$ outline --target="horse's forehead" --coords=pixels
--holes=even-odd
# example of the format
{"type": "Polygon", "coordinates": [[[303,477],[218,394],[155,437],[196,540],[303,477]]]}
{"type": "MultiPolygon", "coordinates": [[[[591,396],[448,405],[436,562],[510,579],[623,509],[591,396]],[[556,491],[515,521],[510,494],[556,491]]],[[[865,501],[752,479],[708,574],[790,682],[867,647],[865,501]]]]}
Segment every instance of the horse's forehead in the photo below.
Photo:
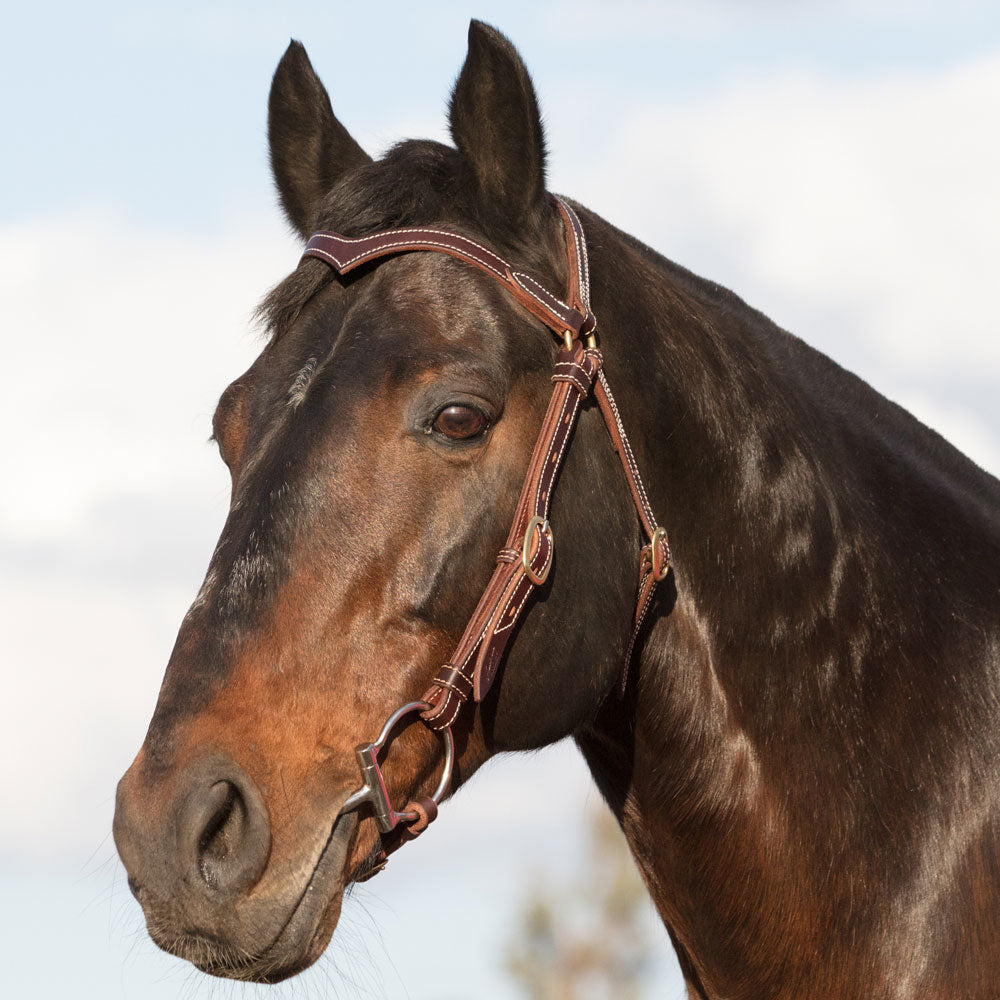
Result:
{"type": "Polygon", "coordinates": [[[299,331],[290,331],[281,349],[284,359],[263,354],[256,366],[263,375],[260,391],[279,396],[294,407],[303,401],[306,389],[314,383],[336,385],[339,406],[357,393],[368,394],[376,388],[416,389],[437,373],[447,373],[454,363],[494,372],[490,382],[505,383],[514,370],[547,364],[547,339],[525,323],[516,304],[491,280],[465,263],[437,253],[415,252],[382,261],[368,273],[358,275],[343,287],[337,282],[322,292],[304,313],[299,331]],[[280,386],[273,378],[280,370],[280,386]]]}
{"type": "Polygon", "coordinates": [[[347,318],[352,319],[360,315],[385,318],[384,331],[388,338],[387,346],[399,342],[391,338],[400,331],[408,334],[407,349],[418,348],[424,343],[458,343],[468,340],[471,346],[480,347],[504,338],[484,337],[485,330],[500,334],[514,329],[515,324],[501,322],[510,315],[510,303],[491,280],[467,264],[440,253],[428,252],[411,252],[383,262],[375,271],[366,287],[360,288],[359,307],[347,318]]]}
{"type": "Polygon", "coordinates": [[[222,395],[216,416],[220,421],[232,416],[234,404],[252,398],[272,409],[285,402],[295,407],[304,400],[305,391],[319,373],[348,375],[353,382],[367,382],[366,374],[382,380],[387,373],[386,365],[395,355],[407,359],[409,371],[419,361],[430,367],[447,359],[449,344],[463,354],[473,351],[486,360],[500,360],[504,353],[504,330],[515,325],[497,320],[509,304],[468,265],[441,254],[420,252],[391,257],[343,281],[333,276],[297,309],[298,317],[287,329],[275,331],[271,341],[247,372],[236,379],[222,395]]]}

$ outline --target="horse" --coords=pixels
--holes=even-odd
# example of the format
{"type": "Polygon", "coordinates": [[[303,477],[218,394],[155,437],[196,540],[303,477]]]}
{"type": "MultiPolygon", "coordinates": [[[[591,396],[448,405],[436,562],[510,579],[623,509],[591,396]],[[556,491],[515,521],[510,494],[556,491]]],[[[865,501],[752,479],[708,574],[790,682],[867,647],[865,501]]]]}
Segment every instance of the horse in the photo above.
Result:
{"type": "Polygon", "coordinates": [[[114,840],[155,943],[214,975],[274,983],[312,964],[332,939],[346,885],[377,873],[391,850],[412,844],[444,799],[492,756],[573,737],[620,826],[671,939],[691,998],[989,998],[1000,991],[1000,483],[908,413],[721,287],[670,262],[582,206],[546,192],[544,138],[532,81],[513,45],[498,31],[474,21],[448,112],[453,144],[405,140],[374,162],[339,121],[303,47],[293,41],[275,71],[269,99],[269,156],[284,212],[309,249],[260,306],[270,336],[258,359],[221,394],[213,434],[232,477],[231,508],[202,587],[181,625],[143,745],[117,787],[114,840]]]}

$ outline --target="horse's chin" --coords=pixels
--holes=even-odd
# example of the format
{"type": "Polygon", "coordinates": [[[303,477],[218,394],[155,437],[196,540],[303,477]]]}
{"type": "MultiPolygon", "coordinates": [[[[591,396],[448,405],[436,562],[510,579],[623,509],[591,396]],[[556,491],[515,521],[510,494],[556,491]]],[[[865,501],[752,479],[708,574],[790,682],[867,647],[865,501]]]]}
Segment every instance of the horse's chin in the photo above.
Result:
{"type": "Polygon", "coordinates": [[[345,814],[337,819],[314,867],[291,900],[286,919],[277,934],[263,951],[249,950],[208,933],[168,936],[159,931],[155,921],[147,917],[150,934],[159,947],[188,961],[207,974],[223,978],[264,983],[276,983],[302,972],[316,961],[327,947],[339,920],[346,881],[345,868],[357,819],[353,814],[345,814]]]}

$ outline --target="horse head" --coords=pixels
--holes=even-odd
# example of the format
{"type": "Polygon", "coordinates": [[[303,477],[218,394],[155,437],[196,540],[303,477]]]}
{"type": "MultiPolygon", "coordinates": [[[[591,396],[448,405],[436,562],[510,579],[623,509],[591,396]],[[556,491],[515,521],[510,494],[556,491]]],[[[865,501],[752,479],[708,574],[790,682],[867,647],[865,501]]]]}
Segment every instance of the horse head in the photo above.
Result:
{"type": "MultiPolygon", "coordinates": [[[[213,420],[214,437],[232,478],[231,507],[203,585],[182,623],[143,746],[118,787],[115,840],[155,942],[214,974],[268,981],[282,979],[313,963],[333,935],[346,885],[371,873],[385,841],[368,804],[344,810],[360,783],[355,746],[378,733],[397,707],[422,700],[432,678],[455,648],[502,549],[549,397],[558,339],[484,270],[440,253],[401,253],[338,274],[320,259],[306,256],[261,306],[271,336],[257,360],[223,392],[213,420]]],[[[350,239],[389,228],[414,227],[451,234],[498,255],[558,296],[569,286],[566,223],[545,188],[544,139],[532,83],[517,53],[499,33],[473,21],[468,54],[452,96],[449,121],[455,148],[428,141],[405,141],[374,162],[334,116],[329,99],[300,44],[292,42],[274,75],[269,104],[270,161],[285,213],[302,238],[330,229],[350,239]]],[[[575,731],[614,689],[631,633],[634,589],[637,530],[629,491],[597,413],[585,412],[567,452],[551,516],[560,544],[552,573],[535,590],[507,652],[502,683],[455,719],[454,788],[497,751],[540,747],[575,731]]],[[[391,803],[419,802],[441,781],[442,740],[427,727],[401,725],[387,733],[379,760],[391,803]]]]}

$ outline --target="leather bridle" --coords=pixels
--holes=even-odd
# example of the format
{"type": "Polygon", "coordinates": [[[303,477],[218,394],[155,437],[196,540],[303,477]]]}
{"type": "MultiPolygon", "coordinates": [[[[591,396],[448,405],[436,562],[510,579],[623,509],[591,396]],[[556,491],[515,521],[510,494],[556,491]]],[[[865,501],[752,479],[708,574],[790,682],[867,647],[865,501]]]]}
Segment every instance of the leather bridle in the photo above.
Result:
{"type": "Polygon", "coordinates": [[[466,700],[482,701],[494,681],[503,653],[532,591],[546,581],[554,556],[554,537],[548,519],[553,489],[581,403],[593,393],[622,465],[646,539],[640,553],[638,593],[631,634],[618,687],[624,692],[629,661],[657,584],[669,573],[671,556],[665,530],[656,522],[613,396],[607,382],[595,336],[597,321],[590,307],[589,265],[583,228],[574,210],[557,196],[553,199],[563,221],[569,265],[568,302],[559,300],[527,274],[516,270],[486,247],[458,233],[432,227],[398,228],[352,239],[324,230],[311,236],[303,256],[321,259],[342,275],[367,262],[407,251],[433,251],[447,254],[477,266],[503,286],[529,312],[548,326],[563,341],[551,377],[555,387],[532,455],[506,543],[498,554],[496,567],[450,660],[439,669],[421,701],[405,704],[388,719],[378,740],[355,748],[364,784],[343,803],[340,815],[371,803],[380,832],[386,835],[401,826],[400,836],[386,844],[369,877],[384,866],[387,853],[418,834],[437,816],[437,805],[449,788],[454,758],[451,728],[466,700]],[[419,712],[419,718],[443,739],[445,764],[435,793],[409,802],[400,813],[392,807],[379,764],[379,754],[402,718],[419,712]]]}

